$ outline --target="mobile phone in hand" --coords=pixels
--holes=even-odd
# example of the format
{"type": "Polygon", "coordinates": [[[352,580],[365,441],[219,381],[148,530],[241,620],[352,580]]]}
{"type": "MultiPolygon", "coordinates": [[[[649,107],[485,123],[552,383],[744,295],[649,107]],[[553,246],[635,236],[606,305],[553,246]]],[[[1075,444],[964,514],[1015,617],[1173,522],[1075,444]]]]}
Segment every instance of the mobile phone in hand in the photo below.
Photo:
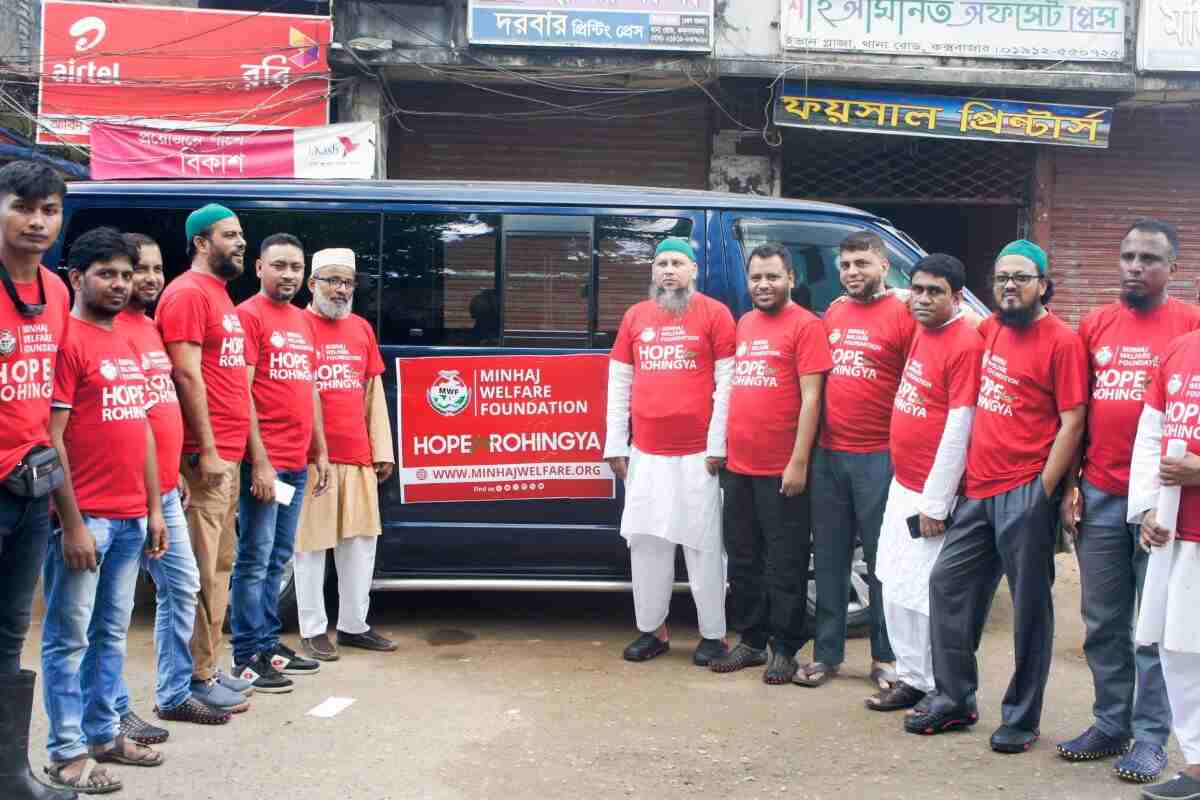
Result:
{"type": "Polygon", "coordinates": [[[914,539],[918,539],[922,538],[922,535],[920,527],[920,516],[918,513],[907,518],[906,522],[911,536],[914,539]]]}

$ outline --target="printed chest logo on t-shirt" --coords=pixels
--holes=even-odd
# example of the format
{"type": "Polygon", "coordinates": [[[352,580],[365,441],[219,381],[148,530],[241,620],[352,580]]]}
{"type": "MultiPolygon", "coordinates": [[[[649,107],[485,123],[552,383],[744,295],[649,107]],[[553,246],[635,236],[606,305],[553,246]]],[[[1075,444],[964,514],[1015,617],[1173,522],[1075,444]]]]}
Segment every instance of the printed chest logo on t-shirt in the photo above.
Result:
{"type": "Polygon", "coordinates": [[[689,343],[699,341],[700,336],[689,333],[682,325],[668,325],[656,330],[652,327],[644,328],[639,337],[640,343],[635,346],[639,369],[647,371],[669,371],[694,370],[698,368],[696,351],[689,343]]]}
{"type": "Polygon", "coordinates": [[[352,352],[344,343],[327,343],[317,348],[318,365],[315,372],[318,392],[341,390],[360,390],[363,386],[363,371],[352,362],[363,362],[363,356],[352,352]]]}
{"type": "Polygon", "coordinates": [[[834,366],[831,375],[870,380],[878,380],[878,371],[874,362],[870,356],[870,351],[882,351],[882,345],[872,341],[869,330],[861,328],[849,328],[844,331],[835,328],[830,334],[830,343],[841,345],[830,349],[834,366]]]}
{"type": "Polygon", "coordinates": [[[1009,366],[1006,359],[989,351],[984,352],[982,359],[982,370],[980,388],[977,400],[977,406],[987,411],[1004,416],[1013,416],[1013,409],[1017,402],[1015,397],[1006,387],[1019,385],[1021,380],[1009,375],[1009,366]]]}
{"type": "Polygon", "coordinates": [[[9,402],[22,400],[51,399],[54,358],[34,354],[52,354],[57,352],[58,347],[48,326],[44,323],[27,323],[18,328],[20,338],[9,329],[0,330],[0,356],[4,357],[0,362],[0,402],[9,402]],[[19,350],[22,356],[14,359],[8,358],[19,350]]]}
{"type": "Polygon", "coordinates": [[[232,368],[245,367],[244,334],[240,321],[236,313],[227,313],[222,316],[221,326],[226,335],[222,337],[218,366],[232,368]]]}
{"type": "Polygon", "coordinates": [[[770,358],[780,356],[779,350],[772,347],[769,339],[761,338],[739,343],[735,352],[735,364],[732,385],[759,388],[770,388],[778,386],[777,369],[770,364],[770,358]]]}
{"type": "Polygon", "coordinates": [[[1190,374],[1172,373],[1168,379],[1166,387],[1168,399],[1165,405],[1163,433],[1164,448],[1168,439],[1181,439],[1189,441],[1200,441],[1200,374],[1190,374]]]}
{"type": "Polygon", "coordinates": [[[147,351],[141,354],[141,368],[146,380],[148,393],[148,401],[147,405],[152,406],[159,404],[178,404],[178,400],[176,388],[171,376],[172,363],[166,353],[162,351],[147,351]]]}
{"type": "Polygon", "coordinates": [[[313,349],[306,338],[300,332],[274,330],[267,339],[273,348],[268,356],[268,379],[276,381],[309,381],[313,379],[309,352],[313,349]]]}
{"type": "Polygon", "coordinates": [[[0,330],[0,356],[7,357],[11,355],[15,352],[18,343],[14,334],[9,329],[0,330]]]}
{"type": "Polygon", "coordinates": [[[101,359],[97,371],[106,385],[101,385],[101,422],[116,422],[145,419],[147,402],[145,388],[145,379],[137,361],[127,358],[101,359]]]}
{"type": "Polygon", "coordinates": [[[1096,400],[1141,401],[1145,390],[1151,379],[1152,371],[1157,368],[1160,359],[1151,350],[1149,346],[1141,345],[1136,346],[1122,345],[1115,347],[1105,345],[1093,352],[1093,360],[1098,368],[1094,370],[1094,385],[1092,397],[1096,400]]]}
{"type": "Polygon", "coordinates": [[[894,402],[894,408],[904,414],[919,418],[926,418],[929,414],[919,387],[929,390],[933,384],[925,377],[923,364],[915,358],[910,358],[906,365],[894,402]]]}

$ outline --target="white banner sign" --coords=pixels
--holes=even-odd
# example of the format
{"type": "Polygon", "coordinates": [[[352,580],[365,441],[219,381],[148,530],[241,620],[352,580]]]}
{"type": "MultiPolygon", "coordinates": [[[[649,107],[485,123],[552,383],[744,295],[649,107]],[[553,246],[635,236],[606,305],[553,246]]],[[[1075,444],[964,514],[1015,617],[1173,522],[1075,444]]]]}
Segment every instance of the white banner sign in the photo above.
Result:
{"type": "Polygon", "coordinates": [[[1122,61],[1125,57],[1125,10],[1123,0],[781,0],[782,46],[787,50],[874,52],[887,54],[1058,61],[1122,61]]]}
{"type": "Polygon", "coordinates": [[[1194,0],[1141,0],[1137,48],[1137,69],[1145,71],[1200,71],[1200,5],[1194,0]]]}

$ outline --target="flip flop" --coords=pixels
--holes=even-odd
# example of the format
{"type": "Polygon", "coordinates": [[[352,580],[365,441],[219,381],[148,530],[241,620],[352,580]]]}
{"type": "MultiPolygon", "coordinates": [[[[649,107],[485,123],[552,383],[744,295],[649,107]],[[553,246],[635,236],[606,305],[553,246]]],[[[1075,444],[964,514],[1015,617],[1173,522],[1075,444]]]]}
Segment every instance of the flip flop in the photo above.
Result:
{"type": "Polygon", "coordinates": [[[122,734],[116,737],[112,747],[91,753],[93,759],[98,763],[113,763],[130,766],[147,767],[156,767],[165,762],[165,754],[129,739],[122,734]],[[131,756],[125,753],[125,741],[133,742],[135,755],[131,756]]]}
{"type": "Polygon", "coordinates": [[[838,673],[838,667],[825,664],[821,662],[811,662],[800,668],[792,678],[792,682],[797,685],[813,688],[822,686],[838,673]]]}
{"type": "Polygon", "coordinates": [[[58,788],[82,794],[104,794],[116,792],[123,788],[122,782],[114,778],[90,756],[81,756],[74,759],[53,763],[43,769],[49,783],[58,788]],[[81,761],[85,762],[81,772],[72,780],[62,778],[63,769],[81,761]],[[93,783],[93,778],[106,777],[110,782],[105,784],[93,783]]]}

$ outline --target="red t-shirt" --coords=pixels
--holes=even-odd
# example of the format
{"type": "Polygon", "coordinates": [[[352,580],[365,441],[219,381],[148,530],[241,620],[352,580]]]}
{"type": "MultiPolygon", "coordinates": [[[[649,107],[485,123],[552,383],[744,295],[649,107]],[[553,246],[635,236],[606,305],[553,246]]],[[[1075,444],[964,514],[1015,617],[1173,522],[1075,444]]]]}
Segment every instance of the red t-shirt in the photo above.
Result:
{"type": "Polygon", "coordinates": [[[1179,336],[1200,328],[1200,309],[1172,298],[1147,313],[1133,311],[1120,301],[1093,310],[1080,322],[1079,333],[1090,361],[1090,399],[1087,422],[1087,446],[1083,474],[1088,481],[1109,495],[1127,495],[1133,444],[1142,408],[1143,393],[1167,345],[1179,336]]]}
{"type": "MultiPolygon", "coordinates": [[[[201,363],[211,426],[219,456],[226,461],[238,462],[243,458],[248,437],[250,393],[247,378],[243,329],[224,283],[214,276],[191,270],[175,278],[165,289],[156,310],[156,322],[165,344],[187,342],[202,345],[201,363]]],[[[183,453],[199,453],[199,441],[185,421],[183,453]]]]}
{"type": "MultiPolygon", "coordinates": [[[[1200,454],[1200,332],[1192,332],[1173,341],[1166,348],[1145,392],[1145,406],[1164,413],[1162,444],[1162,455],[1166,455],[1168,442],[1172,439],[1184,439],[1189,454],[1200,454]]],[[[1200,487],[1182,486],[1176,534],[1179,539],[1200,542],[1200,487]]]]}
{"type": "Polygon", "coordinates": [[[981,379],[966,468],[966,496],[975,499],[992,497],[1022,485],[1040,475],[1060,426],[1060,413],[1085,404],[1087,399],[1087,363],[1081,340],[1064,322],[1050,312],[1027,328],[1017,329],[1000,324],[995,316],[986,319],[978,329],[984,340],[981,379]]]}
{"type": "Polygon", "coordinates": [[[159,484],[161,493],[165,494],[178,487],[184,427],[176,390],[171,373],[172,365],[154,322],[144,313],[127,309],[114,320],[114,330],[124,337],[140,360],[140,365],[147,384],[148,419],[154,434],[159,472],[159,484]]]}
{"type": "Polygon", "coordinates": [[[374,333],[369,323],[362,317],[352,314],[341,320],[325,319],[310,310],[306,312],[314,331],[316,351],[316,378],[321,400],[325,435],[331,463],[371,466],[373,453],[367,426],[366,392],[369,382],[384,372],[385,368],[374,333]]]}
{"type": "Polygon", "coordinates": [[[310,315],[294,305],[275,303],[260,292],[236,307],[245,335],[245,357],[247,366],[254,367],[253,396],[262,441],[273,467],[279,470],[300,470],[307,464],[314,424],[313,380],[314,338],[310,315]]]}
{"type": "Polygon", "coordinates": [[[949,411],[954,408],[973,407],[978,397],[983,341],[977,330],[960,317],[937,329],[918,328],[894,402],[890,428],[890,444],[896,481],[911,491],[922,492],[942,438],[949,411]]]}
{"type": "MultiPolygon", "coordinates": [[[[70,303],[68,292],[62,281],[45,267],[39,267],[43,281],[46,307],[38,317],[21,317],[6,293],[0,289],[0,480],[7,477],[29,450],[38,445],[50,445],[48,426],[56,358],[69,326],[70,303]]],[[[28,283],[14,282],[20,299],[32,305],[41,301],[36,279],[28,283]]]]}
{"type": "Polygon", "coordinates": [[[824,318],[834,365],[827,378],[824,396],[824,419],[819,440],[821,447],[831,450],[860,453],[884,451],[889,447],[889,426],[892,404],[917,325],[905,303],[890,294],[866,304],[848,300],[831,305],[824,318]]]}
{"type": "Polygon", "coordinates": [[[643,453],[673,456],[701,453],[707,449],[707,430],[712,417],[715,386],[714,366],[716,361],[735,356],[735,325],[728,307],[697,292],[682,318],[664,311],[652,300],[641,301],[625,313],[610,355],[613,360],[634,366],[631,408],[633,445],[643,453]]]}
{"type": "Polygon", "coordinates": [[[727,430],[727,464],[730,471],[750,475],[781,475],[789,462],[794,445],[802,401],[800,377],[808,374],[829,372],[832,363],[824,327],[817,317],[800,306],[792,303],[774,315],[754,309],[742,317],[736,328],[737,343],[727,430]]]}
{"type": "Polygon", "coordinates": [[[65,338],[55,375],[53,398],[54,408],[70,408],[64,439],[75,497],[80,511],[87,515],[112,519],[128,519],[146,516],[148,510],[146,481],[144,475],[147,422],[146,382],[137,357],[123,334],[74,318],[65,338]]]}

